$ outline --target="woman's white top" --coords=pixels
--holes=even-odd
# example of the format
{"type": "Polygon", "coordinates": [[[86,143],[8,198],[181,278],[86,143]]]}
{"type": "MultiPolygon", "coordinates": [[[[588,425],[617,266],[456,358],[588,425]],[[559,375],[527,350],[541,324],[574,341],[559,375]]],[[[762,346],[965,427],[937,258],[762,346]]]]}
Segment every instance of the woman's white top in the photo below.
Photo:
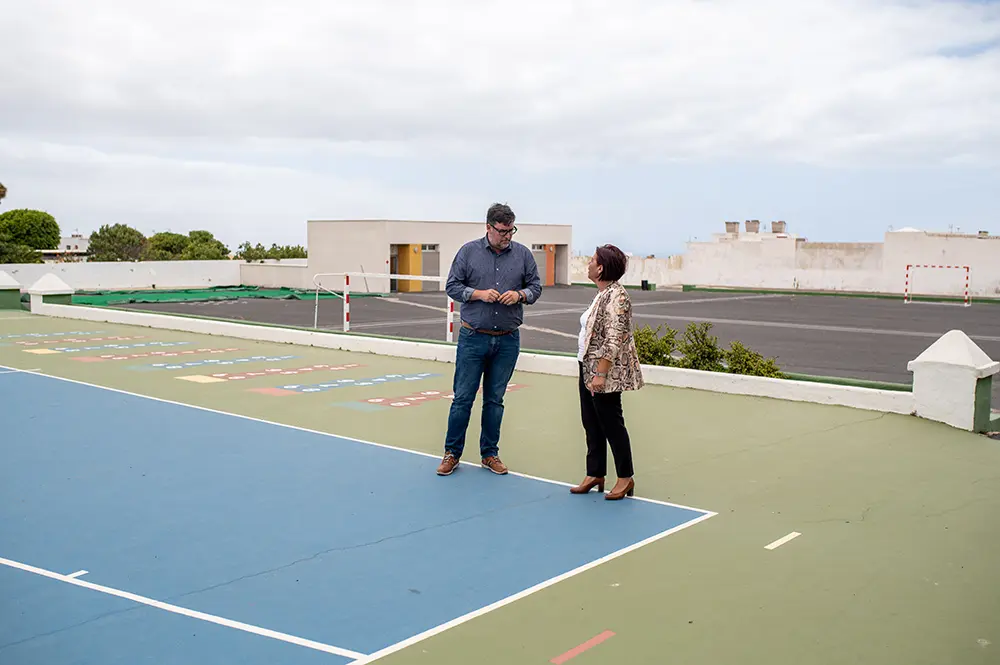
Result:
{"type": "Polygon", "coordinates": [[[589,317],[600,294],[598,291],[598,294],[592,301],[587,309],[582,315],[580,319],[580,330],[578,338],[578,361],[583,362],[585,352],[586,330],[586,324],[589,317]]]}

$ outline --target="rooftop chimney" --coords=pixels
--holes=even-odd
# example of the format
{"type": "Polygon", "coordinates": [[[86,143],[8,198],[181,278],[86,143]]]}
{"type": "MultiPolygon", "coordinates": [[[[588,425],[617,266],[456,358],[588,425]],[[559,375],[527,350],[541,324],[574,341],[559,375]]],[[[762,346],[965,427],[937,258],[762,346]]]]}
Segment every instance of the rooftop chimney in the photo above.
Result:
{"type": "Polygon", "coordinates": [[[726,221],[725,224],[726,232],[730,234],[739,234],[739,225],[738,221],[726,221]]]}
{"type": "Polygon", "coordinates": [[[771,229],[773,233],[785,233],[786,227],[786,221],[772,221],[771,225],[771,229]]]}
{"type": "Polygon", "coordinates": [[[746,231],[749,233],[757,233],[759,230],[759,220],[745,220],[746,231]]]}

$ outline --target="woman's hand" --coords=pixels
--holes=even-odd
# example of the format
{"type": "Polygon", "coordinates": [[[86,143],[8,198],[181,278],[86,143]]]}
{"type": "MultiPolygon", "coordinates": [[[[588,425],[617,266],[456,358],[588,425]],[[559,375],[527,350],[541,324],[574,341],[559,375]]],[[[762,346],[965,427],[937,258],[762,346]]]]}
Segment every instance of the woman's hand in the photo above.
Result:
{"type": "Polygon", "coordinates": [[[592,395],[597,392],[603,392],[606,380],[605,376],[594,376],[591,382],[590,388],[592,395]]]}

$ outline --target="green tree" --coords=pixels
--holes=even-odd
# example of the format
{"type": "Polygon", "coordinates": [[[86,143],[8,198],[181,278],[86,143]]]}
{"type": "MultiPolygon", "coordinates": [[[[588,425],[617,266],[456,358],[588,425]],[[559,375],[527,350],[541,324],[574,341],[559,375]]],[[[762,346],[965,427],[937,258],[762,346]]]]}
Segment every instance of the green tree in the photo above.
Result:
{"type": "Polygon", "coordinates": [[[15,209],[0,214],[0,232],[8,234],[13,243],[29,246],[34,249],[56,249],[59,245],[61,234],[59,226],[54,217],[48,213],[43,211],[26,209],[15,209]]]}
{"type": "Polygon", "coordinates": [[[192,242],[189,237],[181,234],[170,232],[161,232],[155,234],[149,238],[146,251],[142,258],[148,261],[161,261],[178,260],[185,249],[192,242]]]}
{"type": "Polygon", "coordinates": [[[290,259],[307,258],[308,254],[304,247],[300,245],[291,245],[279,246],[273,243],[271,247],[268,251],[268,258],[275,259],[290,259]]]}
{"type": "Polygon", "coordinates": [[[14,242],[9,234],[0,231],[0,264],[42,263],[43,261],[41,254],[32,248],[26,245],[14,242]]]}
{"type": "Polygon", "coordinates": [[[307,251],[301,245],[291,246],[279,246],[276,244],[272,244],[271,249],[266,249],[260,242],[253,246],[248,242],[244,242],[239,247],[235,257],[237,259],[249,262],[260,261],[267,259],[280,259],[307,258],[307,251]]]}
{"type": "Polygon", "coordinates": [[[102,225],[99,230],[92,233],[90,239],[90,261],[110,262],[127,261],[140,261],[146,251],[148,241],[142,233],[135,229],[123,224],[115,224],[113,225],[102,225]]]}
{"type": "Polygon", "coordinates": [[[179,256],[179,260],[224,260],[229,258],[229,249],[221,241],[217,240],[211,232],[203,230],[194,230],[189,233],[189,242],[179,256]]]}

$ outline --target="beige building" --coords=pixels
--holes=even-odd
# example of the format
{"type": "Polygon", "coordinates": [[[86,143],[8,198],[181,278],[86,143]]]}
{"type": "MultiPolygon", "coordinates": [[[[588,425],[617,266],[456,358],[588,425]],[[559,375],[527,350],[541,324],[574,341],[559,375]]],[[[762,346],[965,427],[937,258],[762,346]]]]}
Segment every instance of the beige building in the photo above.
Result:
{"type": "MultiPolygon", "coordinates": [[[[456,254],[463,243],[485,236],[485,222],[416,221],[396,220],[309,220],[307,228],[308,261],[253,264],[243,265],[243,284],[313,289],[315,275],[346,272],[446,277],[456,254]]],[[[536,260],[543,286],[566,285],[571,283],[570,264],[572,229],[571,225],[518,224],[513,240],[530,248],[536,260]]],[[[379,293],[426,291],[440,291],[442,287],[438,282],[357,277],[351,279],[351,292],[379,293]]],[[[343,278],[328,275],[317,278],[324,289],[339,290],[343,288],[343,278]]]]}
{"type": "MultiPolygon", "coordinates": [[[[455,255],[464,243],[483,236],[486,230],[485,223],[384,220],[313,220],[308,222],[308,245],[310,278],[317,273],[355,272],[446,277],[455,255]]],[[[571,225],[518,224],[513,240],[530,248],[535,256],[543,286],[570,283],[571,225]]],[[[440,291],[440,285],[434,282],[373,279],[351,281],[351,291],[389,292],[398,291],[440,291]]],[[[335,278],[321,280],[325,286],[339,283],[335,278]]]]}

